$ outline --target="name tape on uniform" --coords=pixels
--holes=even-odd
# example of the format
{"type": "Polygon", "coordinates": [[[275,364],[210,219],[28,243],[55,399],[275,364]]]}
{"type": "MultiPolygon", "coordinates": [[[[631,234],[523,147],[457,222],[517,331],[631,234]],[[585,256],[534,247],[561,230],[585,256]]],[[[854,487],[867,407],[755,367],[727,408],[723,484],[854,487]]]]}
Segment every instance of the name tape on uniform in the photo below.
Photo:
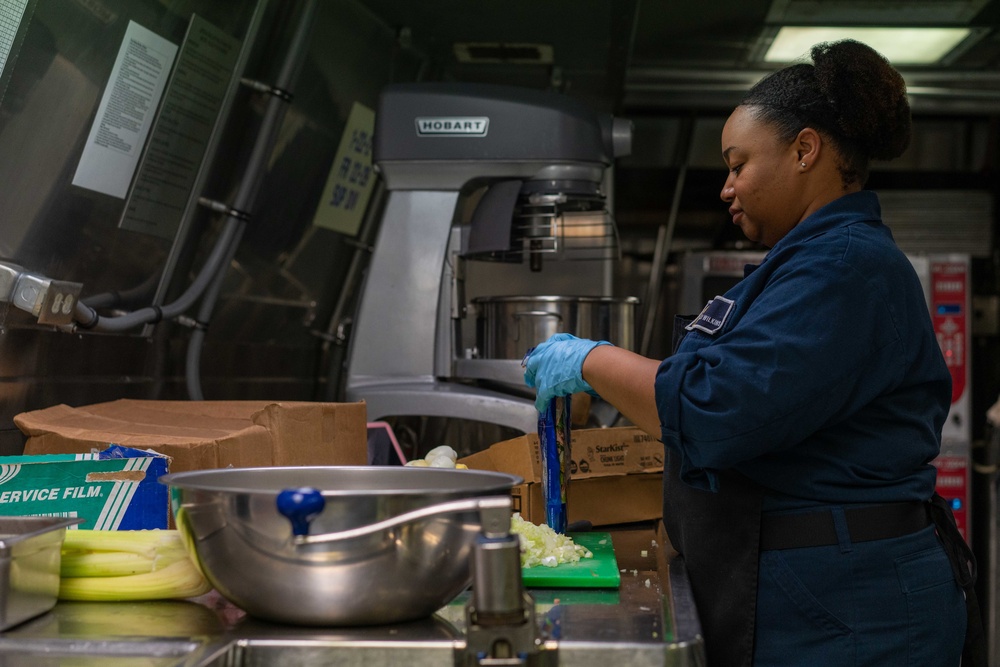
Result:
{"type": "Polygon", "coordinates": [[[699,315],[689,324],[685,328],[690,331],[696,329],[712,336],[722,329],[734,305],[734,301],[720,296],[717,296],[708,302],[699,315]]]}

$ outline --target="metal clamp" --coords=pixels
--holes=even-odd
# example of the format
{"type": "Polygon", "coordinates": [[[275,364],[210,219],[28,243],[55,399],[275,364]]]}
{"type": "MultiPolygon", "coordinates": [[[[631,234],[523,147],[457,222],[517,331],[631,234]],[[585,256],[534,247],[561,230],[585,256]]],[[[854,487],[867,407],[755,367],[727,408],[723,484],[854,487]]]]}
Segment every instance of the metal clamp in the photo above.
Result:
{"type": "Polygon", "coordinates": [[[247,78],[241,78],[240,83],[257,92],[274,96],[287,103],[291,103],[293,99],[293,94],[289,91],[262,82],[247,78]]]}
{"type": "Polygon", "coordinates": [[[245,222],[250,221],[251,215],[249,212],[240,210],[229,206],[224,203],[205,197],[198,197],[199,204],[213,211],[218,212],[245,222]]]}

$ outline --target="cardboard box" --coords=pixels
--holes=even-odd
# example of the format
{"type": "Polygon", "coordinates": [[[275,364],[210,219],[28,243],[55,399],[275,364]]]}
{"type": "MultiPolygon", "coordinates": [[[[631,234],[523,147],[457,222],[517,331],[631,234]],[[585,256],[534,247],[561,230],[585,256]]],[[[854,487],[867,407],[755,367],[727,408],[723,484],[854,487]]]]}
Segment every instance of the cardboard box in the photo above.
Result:
{"type": "Polygon", "coordinates": [[[167,472],[168,458],[154,453],[114,445],[98,453],[74,454],[57,454],[0,457],[0,516],[32,515],[84,519],[77,528],[106,530],[165,529],[169,525],[168,489],[156,480],[167,472]]]}
{"type": "Polygon", "coordinates": [[[140,449],[151,449],[170,458],[169,472],[228,467],[319,465],[365,465],[367,461],[366,407],[364,403],[269,402],[265,401],[149,401],[125,399],[75,408],[62,405],[16,415],[13,422],[28,436],[24,454],[81,453],[103,450],[112,443],[140,449]]]}
{"type": "MultiPolygon", "coordinates": [[[[600,429],[578,429],[572,431],[570,477],[567,501],[568,523],[585,520],[597,526],[655,520],[662,518],[662,475],[664,456],[662,443],[635,427],[600,429]]],[[[537,524],[545,523],[545,511],[541,485],[541,459],[537,433],[497,443],[485,450],[459,460],[471,469],[499,471],[520,476],[526,481],[513,489],[514,507],[524,518],[537,524]]]]}

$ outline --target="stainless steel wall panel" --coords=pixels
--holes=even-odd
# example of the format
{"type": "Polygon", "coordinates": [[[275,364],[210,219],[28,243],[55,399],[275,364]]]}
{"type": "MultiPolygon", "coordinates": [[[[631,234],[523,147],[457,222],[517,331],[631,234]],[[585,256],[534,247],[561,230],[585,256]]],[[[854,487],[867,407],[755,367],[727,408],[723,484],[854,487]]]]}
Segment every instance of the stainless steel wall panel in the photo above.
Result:
{"type": "MultiPolygon", "coordinates": [[[[325,332],[355,247],[350,237],[311,225],[350,108],[356,101],[372,109],[384,83],[417,79],[424,65],[423,55],[399,44],[397,30],[352,0],[330,0],[319,3],[306,63],[296,85],[249,224],[226,281],[202,354],[202,377],[206,398],[304,400],[321,397],[328,376],[320,333],[325,332]]],[[[156,292],[160,273],[172,251],[177,259],[159,294],[164,302],[176,297],[199,270],[221,224],[209,210],[196,211],[185,237],[176,242],[117,228],[125,201],[70,184],[128,22],[134,21],[178,45],[193,14],[241,40],[257,4],[256,0],[188,0],[181,2],[106,0],[96,3],[67,0],[32,0],[30,21],[23,25],[23,46],[12,66],[15,76],[0,104],[0,258],[52,277],[84,283],[84,296],[111,290],[125,291],[144,284],[150,289],[127,307],[144,306],[156,292]]],[[[190,331],[168,322],[124,335],[61,332],[37,326],[30,316],[0,304],[0,454],[18,451],[24,439],[11,422],[15,414],[59,403],[78,405],[123,397],[185,399],[184,361],[190,331]]],[[[200,194],[225,203],[233,196],[261,117],[265,95],[240,89],[200,194]]],[[[246,76],[265,84],[274,78],[302,3],[283,0],[264,0],[265,18],[248,60],[246,76]]]]}
{"type": "Polygon", "coordinates": [[[182,5],[130,0],[84,3],[61,0],[37,0],[22,21],[23,47],[6,62],[12,76],[0,104],[0,209],[3,213],[5,232],[0,239],[0,256],[51,277],[82,282],[87,294],[133,286],[161,269],[173,241],[120,230],[117,226],[125,200],[71,185],[72,178],[129,21],[134,21],[176,44],[182,43],[189,20],[194,13],[240,39],[256,3],[249,0],[193,0],[182,5]]]}

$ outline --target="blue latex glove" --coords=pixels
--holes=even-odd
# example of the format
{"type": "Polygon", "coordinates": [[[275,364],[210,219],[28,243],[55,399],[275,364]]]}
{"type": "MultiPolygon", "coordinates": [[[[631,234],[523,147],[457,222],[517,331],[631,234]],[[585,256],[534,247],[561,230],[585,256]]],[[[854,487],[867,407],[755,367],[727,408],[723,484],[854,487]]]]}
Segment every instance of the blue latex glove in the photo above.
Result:
{"type": "Polygon", "coordinates": [[[528,352],[522,363],[525,368],[524,379],[527,386],[537,388],[535,405],[539,412],[544,411],[552,398],[585,391],[595,395],[592,388],[582,377],[582,366],[585,359],[592,349],[600,345],[611,345],[606,341],[596,341],[578,338],[568,333],[557,333],[528,352]]]}

